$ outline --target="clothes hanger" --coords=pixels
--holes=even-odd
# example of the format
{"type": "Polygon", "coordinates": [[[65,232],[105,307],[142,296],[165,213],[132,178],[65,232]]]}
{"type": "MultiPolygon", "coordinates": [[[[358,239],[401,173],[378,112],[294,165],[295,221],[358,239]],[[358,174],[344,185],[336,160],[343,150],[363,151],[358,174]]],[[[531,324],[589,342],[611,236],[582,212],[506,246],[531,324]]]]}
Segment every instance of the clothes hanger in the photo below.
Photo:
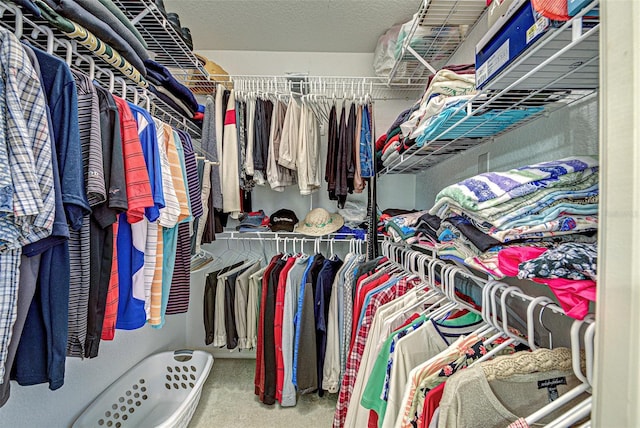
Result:
{"type": "Polygon", "coordinates": [[[484,331],[477,331],[473,333],[479,336],[485,338],[487,334],[494,333],[494,335],[484,340],[484,344],[488,345],[492,343],[496,340],[504,336],[502,329],[497,320],[495,301],[497,291],[508,287],[506,284],[493,280],[487,283],[483,289],[482,315],[483,319],[489,328],[484,331]]]}
{"type": "Polygon", "coordinates": [[[21,39],[23,35],[23,15],[21,9],[15,5],[7,3],[8,2],[3,2],[0,6],[0,19],[5,19],[4,14],[5,11],[10,11],[15,17],[14,35],[19,39],[21,39]]]}
{"type": "MultiPolygon", "coordinates": [[[[429,316],[432,319],[437,320],[441,319],[446,316],[449,312],[457,307],[457,304],[449,299],[445,290],[445,288],[449,286],[449,280],[448,276],[443,275],[443,279],[441,282],[442,288],[441,286],[440,292],[443,297],[433,304],[422,313],[429,316]]],[[[442,268],[445,272],[452,266],[450,265],[446,265],[442,268]]]]}
{"type": "Polygon", "coordinates": [[[126,82],[123,78],[119,77],[114,78],[121,84],[121,98],[125,100],[126,100],[127,92],[127,86],[126,82]]]}
{"type": "MultiPolygon", "coordinates": [[[[592,407],[592,396],[590,396],[545,426],[552,428],[562,428],[570,426],[590,415],[592,407]]],[[[587,328],[584,335],[584,340],[586,359],[586,373],[587,383],[591,384],[593,369],[593,351],[595,328],[595,320],[591,317],[584,322],[590,322],[590,324],[587,328]]],[[[574,354],[572,351],[572,358],[574,354]]]]}
{"type": "Polygon", "coordinates": [[[149,113],[151,110],[151,102],[149,94],[147,90],[148,89],[143,89],[141,96],[145,99],[145,108],[149,113]]]}
{"type": "Polygon", "coordinates": [[[500,286],[499,281],[491,280],[484,284],[482,288],[481,316],[484,322],[484,325],[480,327],[472,333],[479,338],[483,338],[487,335],[492,333],[498,330],[491,322],[490,311],[490,307],[489,300],[491,291],[493,287],[500,286]]]}
{"type": "Polygon", "coordinates": [[[519,287],[512,286],[508,286],[503,290],[500,298],[502,307],[502,325],[500,326],[497,321],[497,316],[494,305],[495,301],[495,295],[500,288],[505,288],[501,286],[497,286],[490,291],[490,293],[492,302],[493,312],[490,323],[498,330],[498,333],[484,342],[485,347],[501,337],[507,337],[507,340],[506,340],[495,347],[490,351],[474,362],[474,364],[479,364],[492,358],[504,349],[517,342],[522,343],[522,339],[512,335],[509,331],[506,305],[506,299],[512,291],[520,291],[519,287]]]}
{"type": "Polygon", "coordinates": [[[590,385],[593,385],[594,361],[594,347],[595,331],[596,325],[593,321],[587,328],[584,337],[585,350],[586,368],[586,374],[587,380],[590,385]]]}
{"type": "MultiPolygon", "coordinates": [[[[528,346],[532,352],[538,349],[537,345],[535,343],[535,333],[533,316],[536,305],[537,306],[544,303],[553,303],[553,300],[545,296],[540,296],[535,298],[528,304],[527,309],[527,332],[528,346]]],[[[541,313],[545,306],[543,306],[540,312],[541,313]]]]}
{"type": "Polygon", "coordinates": [[[591,386],[588,382],[587,377],[582,372],[580,365],[580,348],[579,333],[582,326],[585,322],[592,322],[596,321],[592,315],[587,315],[584,320],[575,320],[572,325],[570,333],[571,341],[572,363],[574,374],[581,382],[579,385],[566,392],[558,398],[525,418],[526,423],[530,426],[547,416],[582,394],[590,390],[591,386]]]}
{"type": "Polygon", "coordinates": [[[547,428],[563,428],[568,427],[573,425],[577,422],[589,416],[591,412],[593,398],[594,397],[590,396],[568,411],[546,425],[547,428]]]}
{"type": "Polygon", "coordinates": [[[570,330],[571,340],[572,359],[572,363],[574,374],[581,382],[589,384],[589,381],[585,373],[582,372],[580,345],[580,333],[582,326],[586,323],[592,323],[596,320],[590,313],[582,320],[575,320],[572,325],[570,330]]]}

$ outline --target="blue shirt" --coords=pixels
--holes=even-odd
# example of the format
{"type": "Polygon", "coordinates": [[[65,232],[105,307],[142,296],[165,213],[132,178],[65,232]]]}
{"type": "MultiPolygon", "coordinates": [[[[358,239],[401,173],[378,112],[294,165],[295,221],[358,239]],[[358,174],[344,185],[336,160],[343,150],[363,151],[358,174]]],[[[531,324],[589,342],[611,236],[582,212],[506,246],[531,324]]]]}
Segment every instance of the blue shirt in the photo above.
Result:
{"type": "Polygon", "coordinates": [[[307,264],[300,283],[296,314],[295,313],[294,320],[295,335],[294,346],[294,355],[292,373],[292,380],[294,385],[297,386],[297,368],[299,348],[301,325],[303,303],[304,289],[309,271],[315,257],[315,255],[311,255],[307,260],[307,264]]]}
{"type": "Polygon", "coordinates": [[[370,114],[367,105],[364,105],[362,113],[362,122],[360,138],[360,156],[361,176],[365,178],[374,176],[374,168],[372,150],[372,138],[370,126],[370,114]]]}
{"type": "Polygon", "coordinates": [[[69,226],[74,230],[79,230],[82,225],[84,215],[91,212],[85,191],[84,176],[78,118],[78,100],[76,84],[69,68],[65,62],[48,54],[32,46],[38,60],[42,77],[41,81],[47,100],[56,148],[62,198],[69,226]]]}
{"type": "Polygon", "coordinates": [[[149,112],[138,106],[129,102],[128,104],[134,117],[138,124],[138,132],[148,172],[154,206],[145,208],[145,215],[150,222],[154,222],[159,218],[160,210],[165,207],[165,202],[162,184],[162,174],[160,157],[157,140],[157,131],[154,121],[149,112]]]}
{"type": "Polygon", "coordinates": [[[379,292],[392,286],[396,284],[399,280],[396,278],[392,278],[367,293],[363,302],[362,309],[359,316],[358,323],[358,330],[362,323],[366,310],[365,310],[370,302],[372,297],[379,292]]]}
{"type": "Polygon", "coordinates": [[[134,246],[131,226],[127,220],[127,213],[120,213],[117,240],[118,266],[119,296],[118,311],[116,325],[117,329],[133,330],[142,327],[146,322],[145,300],[133,298],[133,275],[144,267],[144,253],[134,246]]]}

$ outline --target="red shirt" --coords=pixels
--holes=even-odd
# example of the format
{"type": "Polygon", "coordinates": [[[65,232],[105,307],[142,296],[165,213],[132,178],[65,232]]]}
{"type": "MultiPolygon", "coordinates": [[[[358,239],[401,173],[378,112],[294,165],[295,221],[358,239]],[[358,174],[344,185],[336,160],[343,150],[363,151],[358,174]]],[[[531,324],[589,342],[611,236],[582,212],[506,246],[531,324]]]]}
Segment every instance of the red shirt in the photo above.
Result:
{"type": "Polygon", "coordinates": [[[428,428],[432,418],[436,410],[439,406],[443,393],[445,385],[445,381],[439,385],[428,392],[425,398],[422,415],[418,425],[422,428],[428,428]]]}
{"type": "Polygon", "coordinates": [[[261,297],[260,312],[258,323],[256,355],[256,367],[254,380],[255,394],[259,396],[261,401],[263,400],[264,392],[264,372],[265,372],[263,343],[264,335],[264,311],[266,303],[269,276],[274,267],[276,261],[283,256],[279,254],[272,258],[269,264],[263,273],[261,297]]]}
{"type": "Polygon", "coordinates": [[[118,110],[120,121],[124,166],[124,170],[128,204],[127,217],[127,221],[132,224],[142,220],[145,212],[145,208],[154,206],[147,167],[138,133],[137,122],[132,113],[126,101],[114,95],[114,97],[118,110]]]}
{"type": "Polygon", "coordinates": [[[389,280],[390,276],[386,271],[385,273],[360,288],[360,284],[365,278],[360,278],[358,281],[356,296],[354,303],[352,326],[352,334],[351,343],[355,342],[360,315],[365,298],[368,293],[389,280]]]}
{"type": "Polygon", "coordinates": [[[282,393],[284,378],[284,366],[282,348],[282,334],[283,324],[284,302],[286,287],[286,282],[288,275],[297,258],[292,256],[287,259],[287,261],[280,274],[278,282],[278,287],[276,295],[276,302],[274,324],[274,337],[276,356],[276,398],[279,402],[282,397],[282,393]]]}
{"type": "Polygon", "coordinates": [[[118,218],[113,225],[113,243],[112,264],[105,308],[105,313],[103,321],[103,327],[101,335],[101,340],[113,340],[115,335],[115,329],[117,317],[119,294],[118,269],[117,250],[117,244],[118,218]]]}

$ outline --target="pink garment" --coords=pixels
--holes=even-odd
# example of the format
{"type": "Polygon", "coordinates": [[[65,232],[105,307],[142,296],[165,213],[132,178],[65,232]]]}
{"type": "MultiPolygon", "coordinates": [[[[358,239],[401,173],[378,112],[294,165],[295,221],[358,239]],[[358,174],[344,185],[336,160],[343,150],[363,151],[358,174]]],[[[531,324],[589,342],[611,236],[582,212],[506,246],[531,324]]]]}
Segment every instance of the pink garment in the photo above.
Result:
{"type": "Polygon", "coordinates": [[[507,428],[529,428],[529,426],[524,418],[519,418],[508,426],[507,428]]]}
{"type": "Polygon", "coordinates": [[[547,248],[542,247],[520,246],[512,246],[498,251],[498,265],[501,272],[508,276],[517,277],[520,263],[537,258],[542,254],[547,251],[547,248]]]}
{"type": "MultiPolygon", "coordinates": [[[[532,278],[533,281],[548,286],[557,298],[566,315],[582,321],[589,311],[589,302],[596,300],[596,285],[595,281],[589,280],[575,280],[559,278],[550,279],[548,278],[532,278]]],[[[510,247],[499,251],[498,256],[499,267],[502,272],[510,276],[517,276],[519,264],[538,257],[547,250],[546,248],[534,247],[510,247]]]]}

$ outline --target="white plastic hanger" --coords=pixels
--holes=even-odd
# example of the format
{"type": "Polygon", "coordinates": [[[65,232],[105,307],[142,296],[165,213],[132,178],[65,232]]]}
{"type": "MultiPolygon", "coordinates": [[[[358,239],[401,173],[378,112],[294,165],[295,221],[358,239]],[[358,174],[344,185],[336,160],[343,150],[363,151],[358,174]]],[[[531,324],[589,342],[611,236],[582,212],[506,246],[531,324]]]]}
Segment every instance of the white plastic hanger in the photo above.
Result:
{"type": "Polygon", "coordinates": [[[538,349],[537,345],[535,343],[535,338],[534,313],[535,307],[541,304],[553,303],[552,299],[545,296],[540,296],[535,298],[528,304],[527,309],[527,335],[528,345],[531,351],[534,351],[538,349]]]}
{"type": "Polygon", "coordinates": [[[546,428],[563,428],[571,426],[577,422],[589,416],[592,406],[592,397],[590,396],[571,409],[560,416],[546,425],[546,428]]]}
{"type": "MultiPolygon", "coordinates": [[[[592,315],[588,315],[583,321],[575,320],[572,325],[571,330],[571,340],[572,364],[574,373],[578,379],[582,381],[578,386],[571,389],[557,399],[546,405],[532,414],[526,417],[525,420],[530,426],[547,416],[582,394],[590,390],[591,387],[586,376],[582,373],[580,361],[580,346],[579,333],[581,328],[585,321],[591,322],[595,321],[592,315]]],[[[585,410],[581,408],[577,412],[582,412],[585,410]]],[[[556,427],[563,426],[556,424],[556,427]]],[[[575,406],[572,410],[576,410],[575,406]]]]}
{"type": "Polygon", "coordinates": [[[23,35],[23,15],[21,9],[15,5],[11,4],[7,2],[0,2],[0,19],[5,19],[4,14],[5,11],[9,11],[15,15],[15,24],[14,33],[17,38],[21,39],[23,35]]]}

